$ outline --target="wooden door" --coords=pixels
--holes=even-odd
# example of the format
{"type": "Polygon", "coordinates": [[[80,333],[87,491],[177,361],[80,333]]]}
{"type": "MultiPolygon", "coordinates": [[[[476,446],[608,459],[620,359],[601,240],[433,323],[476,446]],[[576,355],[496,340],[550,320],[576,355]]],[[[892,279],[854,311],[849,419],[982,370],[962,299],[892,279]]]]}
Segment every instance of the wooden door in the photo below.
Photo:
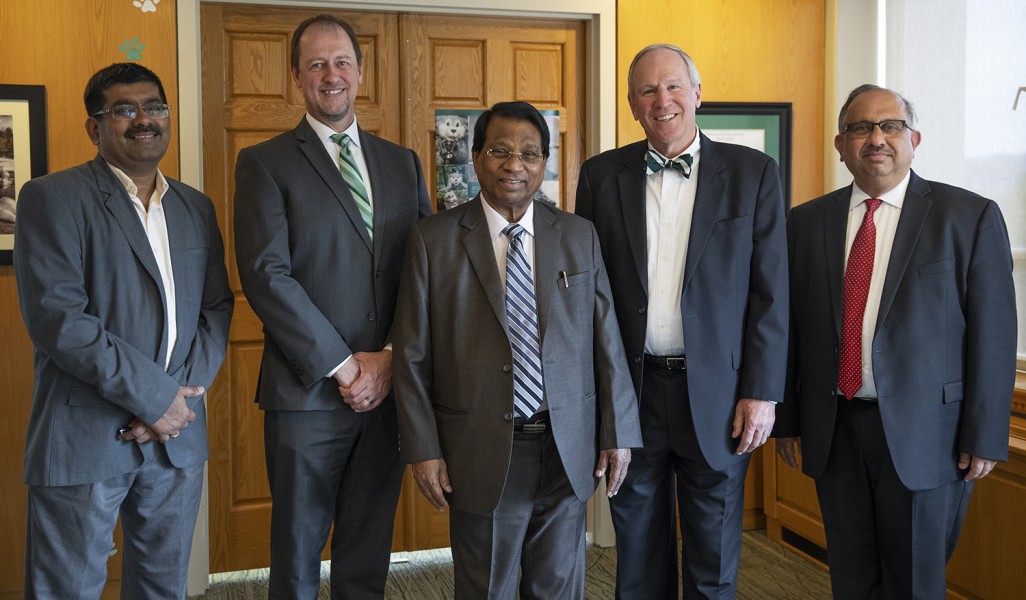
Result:
{"type": "MultiPolygon", "coordinates": [[[[204,190],[214,200],[227,247],[229,272],[237,300],[225,366],[209,397],[209,420],[211,449],[209,511],[212,572],[266,566],[269,559],[270,496],[266,480],[261,412],[253,403],[263,339],[261,325],[243,295],[236,270],[231,227],[235,161],[239,150],[293,128],[304,113],[303,99],[288,75],[290,35],[300,21],[322,10],[258,6],[202,4],[204,190]]],[[[583,55],[583,24],[573,21],[525,20],[332,11],[353,24],[364,54],[364,79],[355,108],[362,128],[414,149],[420,156],[434,197],[434,108],[482,109],[502,100],[527,100],[544,109],[560,109],[560,153],[561,207],[572,203],[583,140],[583,55]]],[[[447,513],[438,513],[422,498],[408,470],[399,503],[393,545],[395,551],[449,546],[447,513]]]]}
{"type": "Polygon", "coordinates": [[[436,171],[434,110],[439,109],[484,109],[499,101],[528,101],[541,110],[559,110],[559,140],[553,139],[559,154],[560,207],[572,211],[584,137],[584,25],[581,21],[541,19],[504,19],[442,15],[408,14],[400,17],[400,34],[403,41],[401,70],[406,98],[402,136],[403,144],[415,150],[421,158],[434,196],[436,171]]]}
{"type": "MultiPolygon", "coordinates": [[[[269,558],[270,495],[266,477],[263,436],[263,414],[253,402],[263,344],[262,325],[243,295],[237,272],[232,231],[235,163],[239,150],[294,128],[305,113],[303,98],[290,77],[289,52],[292,32],[301,21],[324,10],[205,4],[201,5],[204,156],[204,189],[215,203],[226,244],[228,269],[237,300],[225,365],[208,398],[211,456],[209,464],[209,519],[211,546],[211,572],[217,572],[267,566],[269,558]]],[[[361,127],[382,137],[399,142],[400,122],[393,117],[399,110],[397,15],[328,11],[347,20],[356,31],[363,53],[363,80],[355,107],[361,127]]],[[[396,535],[396,548],[401,548],[404,529],[400,515],[396,535]]]]}

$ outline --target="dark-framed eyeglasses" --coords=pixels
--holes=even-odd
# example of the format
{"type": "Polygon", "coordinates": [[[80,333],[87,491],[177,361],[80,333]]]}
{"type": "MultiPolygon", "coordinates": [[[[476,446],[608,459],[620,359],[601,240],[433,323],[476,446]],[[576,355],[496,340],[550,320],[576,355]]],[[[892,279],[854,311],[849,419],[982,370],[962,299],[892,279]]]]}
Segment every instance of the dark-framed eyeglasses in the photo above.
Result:
{"type": "Polygon", "coordinates": [[[871,134],[875,127],[880,127],[882,133],[886,136],[894,136],[900,134],[905,128],[912,129],[905,120],[885,120],[878,122],[873,122],[863,121],[852,123],[847,125],[842,133],[850,134],[856,137],[865,137],[871,134]]]}
{"type": "Polygon", "coordinates": [[[111,107],[93,114],[93,118],[98,118],[106,114],[110,114],[113,118],[121,120],[134,120],[138,116],[140,108],[149,118],[159,119],[168,118],[170,114],[171,105],[159,103],[151,103],[140,106],[132,104],[116,104],[111,107]]]}
{"type": "Polygon", "coordinates": [[[533,166],[545,161],[546,157],[541,153],[533,151],[515,152],[507,149],[495,148],[490,148],[485,151],[487,156],[499,162],[504,162],[515,156],[519,158],[524,165],[533,166]]]}

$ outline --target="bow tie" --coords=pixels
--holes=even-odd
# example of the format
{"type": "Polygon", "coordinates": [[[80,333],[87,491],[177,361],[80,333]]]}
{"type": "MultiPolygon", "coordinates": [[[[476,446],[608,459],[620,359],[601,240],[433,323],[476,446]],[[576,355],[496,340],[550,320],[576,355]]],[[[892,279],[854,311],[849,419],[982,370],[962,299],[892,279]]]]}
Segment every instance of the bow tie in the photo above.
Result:
{"type": "Polygon", "coordinates": [[[664,159],[652,150],[649,150],[646,157],[647,165],[647,174],[654,174],[665,168],[671,168],[677,171],[685,178],[690,178],[693,157],[689,154],[684,154],[675,159],[664,159]]]}

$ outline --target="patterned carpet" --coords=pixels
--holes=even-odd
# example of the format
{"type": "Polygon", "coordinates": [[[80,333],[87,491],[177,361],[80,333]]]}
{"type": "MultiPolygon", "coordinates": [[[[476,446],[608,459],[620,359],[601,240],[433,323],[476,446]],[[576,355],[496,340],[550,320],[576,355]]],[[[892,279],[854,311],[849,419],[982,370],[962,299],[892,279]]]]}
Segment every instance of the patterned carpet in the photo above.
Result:
{"type": "MultiPolygon", "coordinates": [[[[737,600],[813,600],[830,598],[828,574],[822,567],[770,541],[762,531],[745,532],[737,595],[737,600]]],[[[385,595],[386,600],[447,600],[453,598],[451,555],[448,549],[394,553],[385,595]]],[[[211,575],[211,586],[206,594],[190,597],[194,600],[264,600],[267,596],[267,569],[211,575]]],[[[589,546],[586,559],[586,598],[600,600],[613,598],[616,558],[615,549],[589,546]]],[[[327,584],[327,562],[321,566],[323,584],[318,600],[331,600],[327,584]]]]}

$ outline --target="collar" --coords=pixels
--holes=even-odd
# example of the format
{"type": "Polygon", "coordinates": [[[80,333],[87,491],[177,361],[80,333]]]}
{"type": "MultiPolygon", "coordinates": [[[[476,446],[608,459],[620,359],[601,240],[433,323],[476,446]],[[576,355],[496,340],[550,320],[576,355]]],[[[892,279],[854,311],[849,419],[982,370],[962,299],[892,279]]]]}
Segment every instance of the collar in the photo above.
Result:
{"type": "MultiPolygon", "coordinates": [[[[880,199],[885,203],[899,209],[902,208],[906,193],[910,181],[911,169],[902,180],[892,189],[876,197],[880,199]]],[[[849,212],[867,200],[865,199],[874,198],[862,190],[853,181],[851,198],[849,202],[849,212]]]]}
{"type": "Polygon", "coordinates": [[[306,117],[308,123],[322,143],[336,145],[334,141],[330,139],[333,134],[340,133],[346,133],[351,139],[350,146],[360,148],[361,144],[357,120],[355,116],[350,126],[342,132],[337,132],[319,121],[307,112],[306,117]]]}
{"type": "MultiPolygon", "coordinates": [[[[138,187],[132,179],[128,175],[118,168],[104,160],[104,161],[125,189],[129,196],[138,198],[138,187]]],[[[153,197],[149,199],[149,207],[152,208],[160,205],[165,194],[169,188],[169,184],[161,172],[158,167],[156,174],[156,184],[153,197]]]]}
{"type": "MultiPolygon", "coordinates": [[[[488,225],[490,237],[493,241],[502,235],[502,231],[509,223],[507,220],[488,204],[484,197],[484,193],[482,191],[480,201],[483,208],[486,221],[488,225]]],[[[533,200],[529,205],[521,219],[517,222],[525,229],[525,231],[534,238],[534,220],[533,216],[535,203],[533,200]]]]}

